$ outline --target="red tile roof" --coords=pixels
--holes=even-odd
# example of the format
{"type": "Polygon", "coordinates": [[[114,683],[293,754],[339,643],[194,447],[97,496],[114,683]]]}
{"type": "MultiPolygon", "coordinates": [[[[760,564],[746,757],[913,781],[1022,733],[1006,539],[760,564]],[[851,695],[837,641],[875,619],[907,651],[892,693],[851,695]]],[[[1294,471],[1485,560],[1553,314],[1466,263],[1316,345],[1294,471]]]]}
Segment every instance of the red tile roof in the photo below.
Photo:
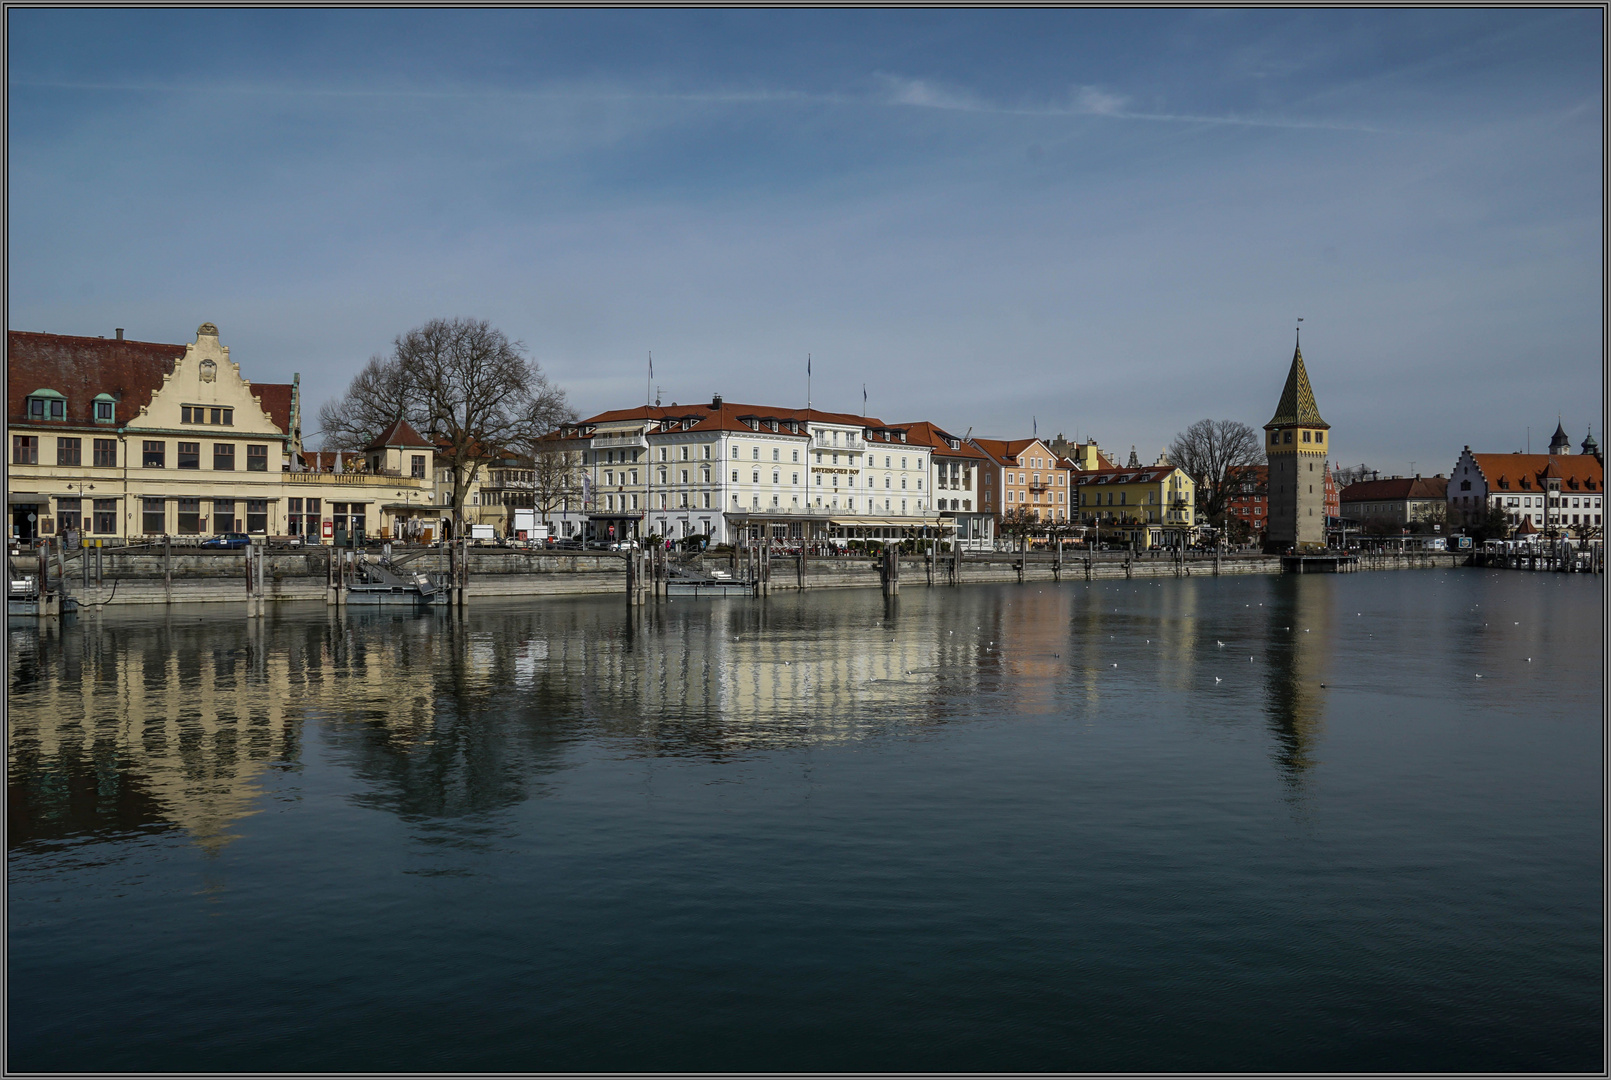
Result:
{"type": "Polygon", "coordinates": [[[187,349],[182,345],[14,331],[8,331],[7,354],[7,422],[25,423],[26,397],[39,389],[51,389],[66,397],[66,420],[54,423],[93,426],[93,399],[104,392],[116,398],[115,423],[121,426],[138,415],[187,349]]]}
{"type": "MultiPolygon", "coordinates": [[[[14,331],[8,331],[7,366],[7,416],[10,423],[26,423],[26,396],[40,389],[51,389],[66,397],[66,419],[56,424],[94,426],[92,401],[103,392],[117,398],[114,426],[121,426],[138,416],[187,350],[185,345],[14,331]]],[[[293,387],[289,384],[252,383],[250,390],[277,426],[288,435],[292,429],[293,387]]]]}
{"type": "Polygon", "coordinates": [[[252,382],[249,389],[278,428],[289,436],[292,432],[292,404],[295,388],[290,384],[273,384],[252,382]]]}
{"type": "Polygon", "coordinates": [[[987,456],[968,441],[961,441],[957,436],[938,427],[931,422],[921,421],[913,423],[894,425],[892,426],[908,430],[908,443],[930,447],[935,454],[943,456],[970,458],[977,460],[989,460],[987,456]],[[952,449],[948,439],[959,439],[959,449],[952,449]]]}
{"type": "Polygon", "coordinates": [[[363,449],[367,450],[382,449],[390,447],[430,447],[433,445],[422,438],[412,426],[405,420],[400,419],[363,449]]]}
{"type": "Polygon", "coordinates": [[[1411,500],[1444,500],[1447,496],[1448,479],[1439,477],[1400,477],[1357,482],[1344,487],[1338,499],[1343,502],[1411,500]]]}
{"type": "Polygon", "coordinates": [[[1603,491],[1603,464],[1592,455],[1572,454],[1566,455],[1471,453],[1490,490],[1541,490],[1544,486],[1543,479],[1552,465],[1561,479],[1563,489],[1572,490],[1575,482],[1577,490],[1603,491]]]}
{"type": "Polygon", "coordinates": [[[1012,440],[1001,440],[981,438],[976,438],[972,441],[998,465],[1018,467],[1017,457],[1032,446],[1038,445],[1057,462],[1052,468],[1069,468],[1072,464],[1052,453],[1046,444],[1035,438],[1012,440]]]}
{"type": "MultiPolygon", "coordinates": [[[[811,423],[828,423],[872,429],[900,430],[906,425],[889,425],[877,418],[811,409],[795,409],[772,406],[713,401],[690,405],[655,406],[648,405],[603,412],[564,426],[562,431],[577,426],[599,425],[633,420],[687,422],[689,427],[666,430],[727,431],[753,431],[744,419],[788,421],[793,420],[807,426],[796,434],[805,435],[811,423]]],[[[785,430],[776,434],[791,434],[785,430]]]]}

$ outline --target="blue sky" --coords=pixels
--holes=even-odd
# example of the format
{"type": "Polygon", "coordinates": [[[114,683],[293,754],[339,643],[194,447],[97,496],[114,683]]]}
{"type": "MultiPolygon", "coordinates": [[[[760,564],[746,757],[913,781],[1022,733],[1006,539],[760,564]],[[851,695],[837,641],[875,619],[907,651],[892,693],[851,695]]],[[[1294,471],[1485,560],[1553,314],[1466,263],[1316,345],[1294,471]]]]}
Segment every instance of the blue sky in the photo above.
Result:
{"type": "Polygon", "coordinates": [[[584,414],[643,401],[648,352],[665,399],[804,403],[807,352],[816,406],[869,413],[997,436],[1065,432],[1150,461],[1180,428],[1207,415],[1263,424],[1275,408],[1302,315],[1306,363],[1341,462],[1445,473],[1465,444],[1491,452],[1543,446],[1560,413],[1575,441],[1600,424],[1603,377],[1601,17],[1599,11],[620,11],[10,10],[8,15],[10,328],[182,342],[213,320],[249,378],[304,381],[307,418],[395,335],[434,316],[481,316],[522,341],[584,414]]]}

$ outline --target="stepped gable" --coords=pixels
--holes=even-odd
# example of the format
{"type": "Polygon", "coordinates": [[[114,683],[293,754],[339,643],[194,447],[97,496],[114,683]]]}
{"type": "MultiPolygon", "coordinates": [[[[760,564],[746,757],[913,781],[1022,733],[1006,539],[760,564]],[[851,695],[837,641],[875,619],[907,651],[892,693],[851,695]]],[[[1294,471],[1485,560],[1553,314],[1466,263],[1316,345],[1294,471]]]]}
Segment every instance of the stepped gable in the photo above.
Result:
{"type": "Polygon", "coordinates": [[[1300,347],[1296,347],[1288,377],[1274,416],[1265,426],[1267,428],[1292,425],[1329,429],[1329,425],[1320,416],[1304,365],[1300,347]]]}
{"type": "Polygon", "coordinates": [[[280,430],[287,435],[292,435],[292,404],[294,387],[290,384],[272,384],[251,382],[249,388],[251,394],[258,399],[260,405],[280,430]]]}
{"type": "Polygon", "coordinates": [[[42,423],[107,428],[123,425],[151,403],[153,395],[186,352],[186,345],[8,330],[7,367],[7,421],[37,426],[42,422],[26,420],[26,396],[40,389],[51,389],[67,397],[66,420],[42,423]],[[117,399],[115,425],[93,423],[92,401],[103,392],[117,399]]]}

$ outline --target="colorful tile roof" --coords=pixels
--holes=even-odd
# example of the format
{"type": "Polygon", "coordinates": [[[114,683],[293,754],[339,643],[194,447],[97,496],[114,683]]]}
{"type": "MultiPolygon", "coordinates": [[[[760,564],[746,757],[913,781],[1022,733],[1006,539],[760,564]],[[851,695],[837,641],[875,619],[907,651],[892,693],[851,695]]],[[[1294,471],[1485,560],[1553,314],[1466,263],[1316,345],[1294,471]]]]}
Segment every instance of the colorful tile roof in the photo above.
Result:
{"type": "Polygon", "coordinates": [[[1320,417],[1303,361],[1300,348],[1296,348],[1288,377],[1274,416],[1265,426],[1266,428],[1294,424],[1329,429],[1329,425],[1320,417]]]}

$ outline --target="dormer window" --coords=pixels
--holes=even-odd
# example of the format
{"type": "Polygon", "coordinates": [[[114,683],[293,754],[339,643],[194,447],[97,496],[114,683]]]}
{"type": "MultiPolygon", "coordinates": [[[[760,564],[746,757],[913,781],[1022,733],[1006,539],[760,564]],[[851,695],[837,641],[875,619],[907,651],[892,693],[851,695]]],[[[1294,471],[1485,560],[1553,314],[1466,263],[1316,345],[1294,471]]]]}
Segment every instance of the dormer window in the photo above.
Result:
{"type": "Polygon", "coordinates": [[[115,423],[115,400],[110,395],[102,393],[93,400],[93,418],[96,423],[115,423]]]}
{"type": "Polygon", "coordinates": [[[65,398],[56,391],[48,389],[36,390],[27,400],[26,413],[29,420],[65,420],[65,398]]]}

